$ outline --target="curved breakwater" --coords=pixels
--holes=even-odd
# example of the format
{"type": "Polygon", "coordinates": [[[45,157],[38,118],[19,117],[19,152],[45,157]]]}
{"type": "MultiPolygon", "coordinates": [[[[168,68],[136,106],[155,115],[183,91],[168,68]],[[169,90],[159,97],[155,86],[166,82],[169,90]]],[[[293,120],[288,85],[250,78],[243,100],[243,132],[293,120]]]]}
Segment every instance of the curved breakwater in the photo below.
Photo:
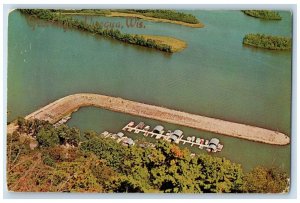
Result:
{"type": "Polygon", "coordinates": [[[162,107],[141,103],[120,98],[96,94],[83,93],[79,94],[75,94],[67,96],[53,102],[26,116],[25,119],[35,119],[46,120],[53,124],[82,107],[91,106],[129,114],[153,119],[189,127],[197,129],[248,140],[270,144],[277,145],[284,145],[289,144],[290,138],[285,134],[275,131],[253,126],[212,118],[174,110],[162,107]]]}

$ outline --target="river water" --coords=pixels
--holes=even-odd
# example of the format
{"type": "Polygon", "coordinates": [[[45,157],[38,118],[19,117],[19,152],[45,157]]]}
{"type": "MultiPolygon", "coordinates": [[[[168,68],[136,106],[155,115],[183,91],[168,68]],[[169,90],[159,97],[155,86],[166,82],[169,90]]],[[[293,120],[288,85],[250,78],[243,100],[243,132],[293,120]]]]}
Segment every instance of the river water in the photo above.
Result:
{"type": "MultiPolygon", "coordinates": [[[[74,30],[70,30],[22,15],[18,10],[9,15],[8,60],[8,122],[19,116],[24,116],[57,99],[70,94],[84,92],[104,94],[188,112],[257,126],[280,131],[290,136],[291,80],[291,52],[262,50],[241,45],[243,36],[248,33],[261,33],[288,36],[292,36],[292,21],[290,12],[281,12],[283,19],[279,21],[264,21],[247,16],[239,11],[185,11],[193,14],[205,24],[205,28],[196,29],[172,24],[148,22],[144,21],[145,28],[127,27],[125,18],[87,17],[76,17],[90,22],[98,22],[115,25],[123,25],[121,32],[172,36],[186,41],[189,46],[180,53],[168,54],[146,48],[133,46],[74,30]]],[[[169,129],[182,129],[185,135],[193,135],[206,138],[218,137],[224,145],[223,151],[213,156],[223,156],[243,165],[244,170],[248,170],[258,165],[279,166],[289,172],[290,168],[290,146],[274,146],[242,140],[128,115],[95,108],[83,108],[74,114],[68,125],[78,127],[84,130],[108,131],[117,132],[131,120],[137,121],[147,121],[150,125],[162,124],[169,129]]],[[[191,149],[198,153],[207,153],[204,151],[191,149]]]]}

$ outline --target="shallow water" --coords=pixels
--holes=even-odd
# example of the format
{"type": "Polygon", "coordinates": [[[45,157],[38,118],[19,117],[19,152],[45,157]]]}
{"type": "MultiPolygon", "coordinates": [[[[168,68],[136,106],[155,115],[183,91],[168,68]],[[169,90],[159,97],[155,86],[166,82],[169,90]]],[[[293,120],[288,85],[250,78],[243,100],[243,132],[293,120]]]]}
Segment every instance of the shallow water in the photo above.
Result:
{"type": "MultiPolygon", "coordinates": [[[[195,15],[205,24],[205,28],[199,29],[164,23],[145,22],[145,29],[123,27],[122,31],[130,33],[165,35],[171,36],[187,41],[188,47],[184,51],[173,54],[169,54],[141,47],[132,46],[74,30],[64,29],[60,27],[21,15],[18,11],[13,11],[9,18],[8,59],[8,101],[9,121],[17,117],[26,115],[54,100],[70,94],[82,92],[89,92],[121,97],[127,99],[161,106],[202,115],[258,126],[283,132],[290,136],[291,58],[291,51],[278,52],[262,50],[243,46],[242,41],[244,34],[252,32],[291,36],[291,15],[287,12],[282,12],[283,21],[264,21],[246,16],[241,11],[188,11],[195,15]]],[[[184,130],[186,135],[193,134],[202,137],[219,137],[224,144],[224,150],[217,156],[224,156],[243,165],[247,170],[259,164],[280,166],[289,172],[290,166],[290,146],[272,146],[218,135],[163,123],[167,127],[171,129],[179,128],[184,130]]],[[[83,108],[74,114],[68,124],[85,129],[93,129],[100,132],[106,130],[114,132],[119,131],[129,120],[142,121],[155,125],[159,122],[94,108],[83,108]]],[[[84,18],[88,21],[113,22],[122,22],[125,26],[126,20],[122,18],[87,17],[77,17],[84,18]]]]}

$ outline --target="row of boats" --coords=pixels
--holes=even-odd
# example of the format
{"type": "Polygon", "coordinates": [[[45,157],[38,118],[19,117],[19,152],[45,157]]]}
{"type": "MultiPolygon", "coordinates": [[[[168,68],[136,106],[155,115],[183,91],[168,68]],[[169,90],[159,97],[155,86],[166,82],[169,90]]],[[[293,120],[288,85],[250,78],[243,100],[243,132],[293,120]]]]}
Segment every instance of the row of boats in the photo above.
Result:
{"type": "MultiPolygon", "coordinates": [[[[160,125],[155,126],[152,131],[150,125],[146,125],[144,122],[140,122],[136,125],[132,120],[122,130],[124,131],[138,133],[142,133],[146,136],[151,136],[151,137],[155,136],[156,139],[164,139],[165,141],[172,142],[178,144],[182,141],[182,144],[189,144],[193,146],[199,147],[201,149],[205,149],[209,152],[220,152],[223,148],[223,146],[217,138],[212,138],[208,140],[194,136],[189,136],[184,139],[184,135],[182,130],[177,129],[173,131],[170,130],[164,131],[164,126],[160,125]]],[[[118,143],[122,142],[121,143],[126,146],[133,146],[136,142],[131,138],[125,136],[123,132],[114,133],[110,133],[106,131],[101,134],[104,138],[110,138],[115,139],[118,143]]],[[[67,122],[71,118],[70,116],[66,116],[55,124],[54,126],[57,127],[67,122]]]]}
{"type": "Polygon", "coordinates": [[[163,138],[164,140],[178,144],[182,141],[182,145],[187,143],[192,145],[190,146],[196,146],[200,148],[201,149],[205,149],[209,152],[220,152],[223,148],[223,146],[217,138],[212,138],[209,140],[205,140],[205,139],[194,136],[189,136],[184,139],[183,131],[178,129],[174,130],[175,131],[167,130],[165,134],[164,127],[160,125],[155,126],[152,131],[150,126],[145,124],[144,122],[139,122],[136,126],[133,121],[131,121],[122,129],[125,131],[137,133],[143,132],[144,136],[149,136],[149,134],[152,138],[154,135],[156,139],[160,139],[163,138]]]}

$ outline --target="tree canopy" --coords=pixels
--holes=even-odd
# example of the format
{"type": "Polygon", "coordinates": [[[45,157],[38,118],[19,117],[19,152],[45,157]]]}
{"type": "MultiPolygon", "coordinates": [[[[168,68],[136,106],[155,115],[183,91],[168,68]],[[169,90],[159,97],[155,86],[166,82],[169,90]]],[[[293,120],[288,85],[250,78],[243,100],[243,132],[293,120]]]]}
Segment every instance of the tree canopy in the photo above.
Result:
{"type": "Polygon", "coordinates": [[[277,193],[288,192],[289,188],[289,179],[286,173],[281,170],[278,168],[274,167],[268,168],[260,166],[255,167],[252,171],[245,175],[244,180],[243,191],[251,193],[277,193]]]}
{"type": "Polygon", "coordinates": [[[187,149],[182,149],[177,145],[160,140],[156,142],[154,147],[142,147],[137,144],[131,147],[124,146],[111,138],[106,138],[92,131],[83,133],[75,128],[71,128],[66,125],[54,127],[47,122],[35,120],[28,121],[20,118],[17,123],[18,129],[12,134],[7,134],[7,182],[9,190],[22,192],[27,191],[94,192],[134,192],[147,193],[151,192],[180,193],[209,193],[266,192],[279,193],[288,190],[288,175],[276,168],[271,169],[259,167],[248,173],[244,174],[241,165],[224,158],[215,157],[205,154],[191,156],[191,152],[187,149]],[[30,150],[29,144],[36,139],[40,146],[30,150]],[[29,136],[24,136],[24,132],[31,132],[29,136]]]}

